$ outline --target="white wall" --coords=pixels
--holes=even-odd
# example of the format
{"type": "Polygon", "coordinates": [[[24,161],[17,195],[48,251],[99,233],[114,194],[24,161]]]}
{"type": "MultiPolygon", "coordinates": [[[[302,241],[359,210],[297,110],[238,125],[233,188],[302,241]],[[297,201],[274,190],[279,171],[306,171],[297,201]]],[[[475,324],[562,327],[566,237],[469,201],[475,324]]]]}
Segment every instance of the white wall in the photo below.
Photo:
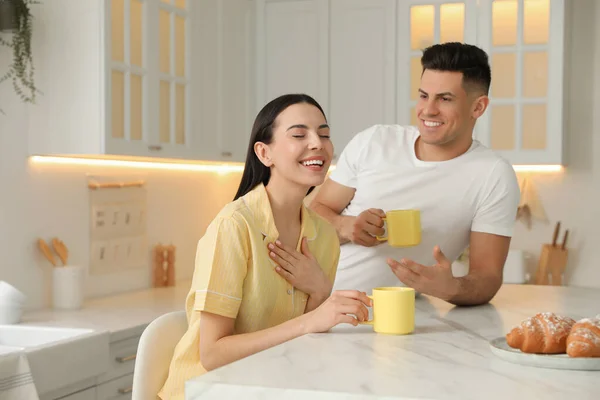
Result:
{"type": "MultiPolygon", "coordinates": [[[[176,262],[176,279],[191,278],[196,243],[210,221],[222,206],[233,198],[240,176],[239,172],[223,175],[202,172],[145,170],[139,169],[33,164],[28,161],[27,116],[28,106],[23,105],[14,94],[10,83],[4,83],[0,88],[0,106],[6,114],[0,116],[0,280],[4,280],[23,290],[28,297],[28,307],[32,308],[50,304],[51,266],[40,254],[35,243],[38,237],[49,239],[57,235],[69,246],[71,263],[88,265],[89,249],[89,231],[88,194],[86,174],[118,174],[142,176],[146,180],[147,196],[147,209],[148,245],[152,246],[159,242],[177,245],[176,262]]],[[[151,286],[150,268],[89,277],[86,294],[90,297],[151,286]]],[[[5,71],[9,54],[6,48],[0,48],[0,71],[5,71]]]]}

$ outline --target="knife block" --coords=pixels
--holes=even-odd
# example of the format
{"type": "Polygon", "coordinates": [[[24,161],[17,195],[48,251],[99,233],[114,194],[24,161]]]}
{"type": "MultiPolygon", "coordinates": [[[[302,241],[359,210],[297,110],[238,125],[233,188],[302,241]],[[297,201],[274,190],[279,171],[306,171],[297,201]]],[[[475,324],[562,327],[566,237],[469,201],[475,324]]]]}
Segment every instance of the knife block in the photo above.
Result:
{"type": "Polygon", "coordinates": [[[539,285],[550,285],[559,286],[563,284],[563,274],[566,267],[568,255],[568,250],[560,247],[554,246],[551,244],[544,244],[541,252],[536,275],[535,283],[539,285]]]}
{"type": "Polygon", "coordinates": [[[153,256],[153,286],[158,287],[175,286],[175,246],[171,245],[165,246],[159,244],[154,247],[153,256]]]}

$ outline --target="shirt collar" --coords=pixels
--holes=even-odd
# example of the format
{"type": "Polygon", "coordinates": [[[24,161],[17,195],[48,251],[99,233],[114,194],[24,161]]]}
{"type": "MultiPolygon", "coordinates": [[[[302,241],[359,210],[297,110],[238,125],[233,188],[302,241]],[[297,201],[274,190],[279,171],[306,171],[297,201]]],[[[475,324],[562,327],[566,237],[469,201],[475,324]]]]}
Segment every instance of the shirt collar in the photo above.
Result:
{"type": "MultiPolygon", "coordinates": [[[[256,222],[264,237],[270,241],[274,241],[279,237],[279,233],[275,225],[272,210],[266,189],[264,184],[260,183],[242,198],[252,212],[256,222]]],[[[301,237],[305,237],[310,241],[316,239],[316,230],[314,217],[303,202],[301,212],[301,237]]]]}

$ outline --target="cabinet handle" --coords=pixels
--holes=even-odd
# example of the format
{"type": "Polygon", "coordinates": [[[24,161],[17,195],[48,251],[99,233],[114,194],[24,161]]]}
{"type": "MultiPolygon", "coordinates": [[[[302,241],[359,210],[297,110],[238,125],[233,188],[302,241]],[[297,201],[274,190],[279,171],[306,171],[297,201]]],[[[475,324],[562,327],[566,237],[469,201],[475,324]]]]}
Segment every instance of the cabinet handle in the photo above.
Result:
{"type": "Polygon", "coordinates": [[[127,387],[129,388],[124,388],[118,389],[118,393],[121,394],[126,394],[131,393],[133,388],[131,387],[127,387]]]}
{"type": "Polygon", "coordinates": [[[221,153],[223,157],[232,157],[233,154],[231,153],[233,152],[225,151],[221,153]]]}
{"type": "Polygon", "coordinates": [[[133,354],[128,356],[122,357],[116,357],[116,361],[120,363],[123,363],[137,359],[136,358],[136,354],[133,354]]]}
{"type": "Polygon", "coordinates": [[[158,145],[149,145],[148,148],[150,151],[158,151],[162,150],[162,146],[158,145]]]}

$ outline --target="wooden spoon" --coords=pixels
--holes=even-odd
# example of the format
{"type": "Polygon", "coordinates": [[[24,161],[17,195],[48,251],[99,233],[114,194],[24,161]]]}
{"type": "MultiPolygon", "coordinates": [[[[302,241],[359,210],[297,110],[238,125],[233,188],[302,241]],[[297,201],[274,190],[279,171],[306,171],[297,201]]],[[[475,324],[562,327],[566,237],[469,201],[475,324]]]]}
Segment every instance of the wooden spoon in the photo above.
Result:
{"type": "Polygon", "coordinates": [[[67,265],[68,257],[68,250],[64,243],[60,240],[57,238],[53,238],[52,240],[52,244],[55,252],[57,253],[63,264],[63,266],[67,265]]]}
{"type": "Polygon", "coordinates": [[[40,250],[47,260],[54,266],[56,266],[56,262],[50,248],[46,242],[42,239],[40,239],[42,238],[38,239],[38,246],[40,250]]]}

